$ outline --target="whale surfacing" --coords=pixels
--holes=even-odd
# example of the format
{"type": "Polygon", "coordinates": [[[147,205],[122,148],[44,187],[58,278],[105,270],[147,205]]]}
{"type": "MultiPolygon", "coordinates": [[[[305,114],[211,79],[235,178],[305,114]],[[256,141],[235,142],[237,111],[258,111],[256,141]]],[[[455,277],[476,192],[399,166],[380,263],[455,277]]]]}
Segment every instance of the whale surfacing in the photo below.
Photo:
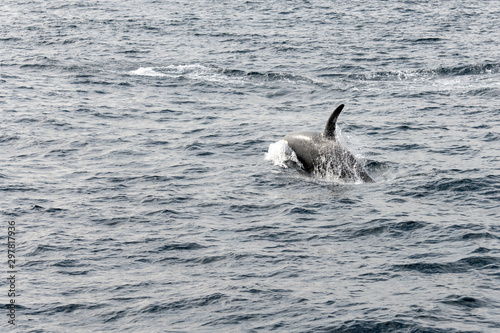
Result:
{"type": "Polygon", "coordinates": [[[308,173],[322,177],[338,177],[340,180],[348,182],[356,182],[360,181],[368,183],[374,182],[365,170],[360,162],[345,148],[338,143],[335,136],[336,122],[345,105],[341,104],[332,112],[322,133],[314,132],[299,132],[287,134],[284,138],[290,148],[294,151],[304,170],[308,173]]]}

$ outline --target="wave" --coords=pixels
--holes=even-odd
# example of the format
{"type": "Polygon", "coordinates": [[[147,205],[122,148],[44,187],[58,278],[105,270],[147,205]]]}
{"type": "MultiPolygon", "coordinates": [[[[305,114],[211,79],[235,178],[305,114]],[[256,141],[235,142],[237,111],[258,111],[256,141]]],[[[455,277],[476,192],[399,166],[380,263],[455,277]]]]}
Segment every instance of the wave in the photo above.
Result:
{"type": "Polygon", "coordinates": [[[171,243],[173,244],[168,244],[164,245],[157,249],[158,252],[168,251],[189,250],[196,250],[205,248],[207,247],[197,243],[171,243]]]}
{"type": "Polygon", "coordinates": [[[489,302],[484,301],[473,297],[468,296],[454,295],[450,295],[443,300],[442,303],[448,305],[465,308],[475,308],[488,307],[490,306],[489,302]]]}
{"type": "Polygon", "coordinates": [[[189,80],[207,83],[214,83],[234,85],[260,85],[271,82],[300,83],[315,84],[315,81],[306,77],[287,73],[273,72],[269,72],[247,71],[235,69],[228,69],[215,66],[210,66],[199,64],[189,64],[185,65],[176,65],[162,66],[142,67],[128,72],[129,75],[162,78],[172,78],[182,80],[189,80]]]}
{"type": "Polygon", "coordinates": [[[1,39],[0,37],[0,42],[18,42],[22,40],[21,38],[15,37],[2,37],[1,39]]]}
{"type": "Polygon", "coordinates": [[[222,302],[228,298],[228,296],[224,294],[220,293],[214,293],[203,296],[185,299],[181,299],[173,301],[169,301],[160,303],[154,303],[143,306],[138,311],[141,315],[155,313],[170,313],[173,311],[185,310],[194,308],[203,307],[222,302]]]}
{"type": "Polygon", "coordinates": [[[393,271],[411,271],[426,274],[460,273],[463,273],[472,270],[496,270],[500,261],[500,258],[488,256],[475,256],[461,259],[455,262],[435,263],[437,262],[418,262],[406,264],[397,264],[393,266],[393,271]]]}
{"type": "Polygon", "coordinates": [[[20,139],[19,136],[15,135],[4,134],[0,134],[0,143],[5,143],[13,141],[16,141],[20,139]]]}
{"type": "Polygon", "coordinates": [[[346,233],[346,238],[364,238],[372,236],[377,236],[383,234],[387,236],[396,238],[409,236],[415,231],[424,228],[428,225],[426,222],[415,221],[409,220],[411,221],[396,222],[391,219],[375,219],[366,223],[367,227],[363,228],[359,228],[352,229],[348,228],[343,231],[346,233]]]}
{"type": "Polygon", "coordinates": [[[489,175],[489,176],[478,178],[466,178],[458,179],[444,178],[430,183],[421,187],[426,190],[435,191],[443,191],[466,192],[476,192],[481,191],[487,189],[491,189],[495,188],[498,183],[498,176],[494,175],[489,175]]]}
{"type": "Polygon", "coordinates": [[[453,333],[458,331],[451,329],[441,329],[433,327],[429,327],[423,326],[419,323],[401,319],[386,321],[380,321],[360,320],[356,319],[347,321],[339,325],[334,325],[318,327],[311,331],[320,332],[333,332],[344,333],[367,332],[397,332],[420,333],[453,333]]]}
{"type": "Polygon", "coordinates": [[[39,315],[43,314],[48,315],[56,315],[62,313],[72,313],[76,311],[91,310],[100,309],[106,307],[107,304],[87,303],[70,303],[62,305],[55,305],[56,303],[49,306],[42,308],[29,312],[30,315],[39,315]]]}
{"type": "Polygon", "coordinates": [[[428,78],[456,76],[477,75],[492,74],[496,74],[500,72],[500,63],[481,63],[479,64],[474,64],[446,67],[441,67],[430,69],[403,70],[397,71],[382,71],[370,73],[348,74],[347,78],[352,80],[367,81],[392,81],[397,80],[401,81],[414,80],[420,80],[428,78]]]}
{"type": "Polygon", "coordinates": [[[496,97],[500,96],[500,89],[496,88],[488,87],[481,87],[483,88],[473,89],[464,93],[468,96],[472,96],[489,97],[496,97]]]}

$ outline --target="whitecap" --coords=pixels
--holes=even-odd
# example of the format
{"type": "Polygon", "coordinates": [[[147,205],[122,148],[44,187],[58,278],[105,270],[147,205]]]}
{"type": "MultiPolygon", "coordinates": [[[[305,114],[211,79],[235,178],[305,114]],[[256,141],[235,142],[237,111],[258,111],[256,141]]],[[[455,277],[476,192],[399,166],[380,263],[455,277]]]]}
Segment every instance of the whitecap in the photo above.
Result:
{"type": "Polygon", "coordinates": [[[154,67],[140,67],[139,69],[132,71],[129,72],[130,75],[149,76],[152,77],[162,77],[166,76],[166,74],[156,71],[154,67]]]}

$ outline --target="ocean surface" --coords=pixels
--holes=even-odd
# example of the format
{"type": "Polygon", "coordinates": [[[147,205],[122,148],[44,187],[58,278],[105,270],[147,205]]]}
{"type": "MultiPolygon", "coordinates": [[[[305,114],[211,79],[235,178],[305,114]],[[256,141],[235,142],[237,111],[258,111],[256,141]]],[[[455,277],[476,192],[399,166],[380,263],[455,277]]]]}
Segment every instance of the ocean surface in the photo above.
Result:
{"type": "Polygon", "coordinates": [[[2,273],[0,331],[29,332],[500,332],[500,1],[379,1],[273,0],[267,1],[53,0],[1,0],[0,11],[0,193],[2,273]],[[290,156],[282,137],[293,131],[322,131],[331,112],[341,103],[346,104],[338,122],[338,140],[361,161],[376,183],[368,184],[313,177],[286,166],[290,156]],[[16,325],[8,324],[7,222],[16,223],[16,325]]]}

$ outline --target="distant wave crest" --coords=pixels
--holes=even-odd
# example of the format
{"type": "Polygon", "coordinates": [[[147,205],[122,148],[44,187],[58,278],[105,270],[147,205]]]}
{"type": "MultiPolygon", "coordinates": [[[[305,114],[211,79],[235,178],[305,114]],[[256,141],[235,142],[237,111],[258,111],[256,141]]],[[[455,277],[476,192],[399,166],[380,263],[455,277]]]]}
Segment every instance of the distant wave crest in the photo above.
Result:
{"type": "Polygon", "coordinates": [[[483,63],[481,64],[475,64],[447,67],[441,67],[430,69],[404,70],[396,71],[384,71],[368,73],[355,73],[347,75],[347,79],[366,81],[373,81],[414,80],[444,76],[458,76],[471,75],[492,74],[496,74],[500,72],[500,64],[496,63],[483,63]]]}
{"type": "Polygon", "coordinates": [[[315,84],[313,80],[303,76],[277,72],[271,72],[246,71],[235,69],[228,69],[200,64],[187,64],[183,65],[174,65],[162,66],[142,67],[128,72],[129,75],[153,77],[161,77],[199,81],[205,83],[214,83],[236,85],[260,85],[271,82],[282,82],[295,84],[298,83],[315,84]]]}

